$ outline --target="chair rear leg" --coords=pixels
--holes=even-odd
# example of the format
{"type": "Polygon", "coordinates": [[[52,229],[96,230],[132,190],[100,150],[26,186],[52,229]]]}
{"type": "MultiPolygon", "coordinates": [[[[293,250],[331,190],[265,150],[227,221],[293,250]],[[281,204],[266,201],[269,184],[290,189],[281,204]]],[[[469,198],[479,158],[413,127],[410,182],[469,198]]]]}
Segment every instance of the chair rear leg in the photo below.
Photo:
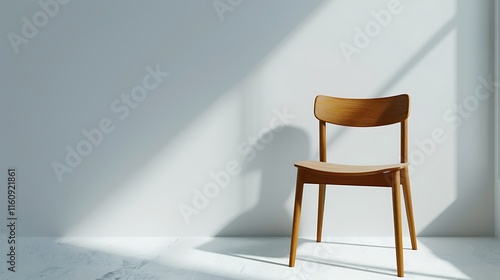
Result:
{"type": "Polygon", "coordinates": [[[322,237],[323,220],[324,214],[325,195],[326,193],[326,184],[319,184],[319,191],[318,206],[318,210],[317,231],[317,237],[316,241],[321,243],[322,237]]]}
{"type": "Polygon", "coordinates": [[[290,251],[289,266],[294,268],[295,263],[299,229],[301,210],[302,199],[303,191],[303,187],[304,185],[302,175],[302,170],[298,168],[297,174],[296,187],[295,198],[294,213],[293,218],[292,233],[290,251]]]}
{"type": "Polygon", "coordinates": [[[417,250],[417,245],[416,232],[414,220],[412,200],[411,193],[409,175],[408,170],[409,169],[405,168],[402,173],[401,180],[402,178],[403,192],[404,197],[406,212],[406,214],[408,222],[409,230],[411,241],[412,248],[413,250],[417,250]]]}
{"type": "Polygon", "coordinates": [[[397,274],[400,278],[404,276],[403,247],[402,240],[401,210],[400,207],[400,170],[392,172],[392,189],[393,211],[394,224],[395,238],[396,252],[397,270],[397,274]]]}

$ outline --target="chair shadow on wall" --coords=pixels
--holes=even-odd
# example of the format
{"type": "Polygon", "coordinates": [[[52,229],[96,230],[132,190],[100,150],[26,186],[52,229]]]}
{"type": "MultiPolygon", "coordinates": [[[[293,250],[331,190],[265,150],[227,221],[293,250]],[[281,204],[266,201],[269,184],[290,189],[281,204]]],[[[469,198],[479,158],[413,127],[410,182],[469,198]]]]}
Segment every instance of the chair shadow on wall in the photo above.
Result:
{"type": "MultiPolygon", "coordinates": [[[[256,153],[255,158],[243,164],[241,174],[245,176],[251,172],[261,172],[261,178],[259,186],[259,198],[257,203],[247,211],[234,218],[215,235],[215,239],[197,248],[205,251],[244,258],[252,260],[271,263],[271,262],[248,256],[279,258],[289,255],[289,243],[288,239],[268,237],[290,236],[292,223],[291,202],[288,206],[287,202],[294,192],[296,171],[293,163],[308,157],[309,139],[304,131],[294,127],[286,126],[272,131],[273,138],[271,142],[267,137],[259,138],[254,146],[256,153]],[[244,238],[236,244],[219,237],[267,237],[267,238],[249,240],[244,238]]],[[[233,187],[246,188],[252,188],[251,184],[243,184],[233,187]]],[[[250,199],[242,196],[241,200],[250,199]]],[[[239,193],[246,193],[242,189],[239,193]]]]}

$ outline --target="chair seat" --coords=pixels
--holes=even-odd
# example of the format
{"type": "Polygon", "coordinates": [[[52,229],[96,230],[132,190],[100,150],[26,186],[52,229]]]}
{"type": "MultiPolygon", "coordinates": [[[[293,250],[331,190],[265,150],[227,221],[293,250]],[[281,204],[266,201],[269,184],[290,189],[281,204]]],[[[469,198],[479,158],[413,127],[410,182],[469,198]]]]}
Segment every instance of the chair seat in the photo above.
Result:
{"type": "Polygon", "coordinates": [[[386,165],[351,165],[337,164],[317,161],[309,160],[306,160],[295,163],[294,166],[312,171],[327,173],[334,175],[345,176],[350,176],[367,175],[378,174],[402,169],[407,167],[409,163],[402,163],[386,165]]]}

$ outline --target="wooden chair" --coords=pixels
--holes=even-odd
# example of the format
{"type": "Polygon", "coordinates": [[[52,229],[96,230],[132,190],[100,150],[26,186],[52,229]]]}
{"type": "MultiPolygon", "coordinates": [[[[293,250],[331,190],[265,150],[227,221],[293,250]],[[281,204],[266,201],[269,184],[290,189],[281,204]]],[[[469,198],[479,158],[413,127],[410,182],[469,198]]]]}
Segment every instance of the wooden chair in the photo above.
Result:
{"type": "Polygon", "coordinates": [[[400,201],[400,182],[402,186],[411,241],[413,251],[417,249],[417,244],[412,206],[408,168],[407,134],[409,110],[409,95],[403,94],[390,97],[362,99],[343,98],[324,96],[317,96],[315,100],[314,113],[319,122],[319,133],[320,161],[314,161],[308,160],[295,163],[297,170],[295,201],[290,252],[289,266],[293,267],[295,263],[303,190],[304,184],[319,184],[318,218],[317,225],[317,242],[321,242],[326,185],[342,185],[388,187],[392,188],[392,197],[397,269],[397,276],[404,277],[402,233],[400,201]],[[352,127],[375,127],[400,123],[401,127],[400,139],[400,149],[401,163],[388,165],[360,166],[326,163],[326,123],[352,127]]]}

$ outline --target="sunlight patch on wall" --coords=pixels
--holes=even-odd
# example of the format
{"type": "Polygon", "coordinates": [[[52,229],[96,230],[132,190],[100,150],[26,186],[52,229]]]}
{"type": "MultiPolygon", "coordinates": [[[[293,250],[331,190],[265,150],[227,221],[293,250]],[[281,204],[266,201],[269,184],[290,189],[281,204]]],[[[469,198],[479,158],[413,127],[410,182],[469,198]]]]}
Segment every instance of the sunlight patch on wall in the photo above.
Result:
{"type": "MultiPolygon", "coordinates": [[[[228,159],[234,156],[233,149],[215,149],[211,147],[234,147],[239,137],[239,101],[237,95],[224,95],[212,105],[178,135],[153,158],[146,165],[141,167],[135,176],[123,185],[103,203],[93,211],[76,226],[66,233],[66,236],[79,235],[110,235],[123,236],[146,235],[160,235],[180,230],[172,230],[172,226],[181,228],[186,226],[178,209],[179,204],[183,202],[190,203],[197,190],[201,189],[204,183],[210,180],[209,172],[217,171],[217,167],[224,167],[228,159]]],[[[222,200],[224,196],[230,196],[233,191],[229,188],[222,193],[217,202],[212,204],[206,211],[222,211],[238,206],[230,200],[222,200]]],[[[232,184],[237,184],[238,178],[233,178],[232,184]]]]}

